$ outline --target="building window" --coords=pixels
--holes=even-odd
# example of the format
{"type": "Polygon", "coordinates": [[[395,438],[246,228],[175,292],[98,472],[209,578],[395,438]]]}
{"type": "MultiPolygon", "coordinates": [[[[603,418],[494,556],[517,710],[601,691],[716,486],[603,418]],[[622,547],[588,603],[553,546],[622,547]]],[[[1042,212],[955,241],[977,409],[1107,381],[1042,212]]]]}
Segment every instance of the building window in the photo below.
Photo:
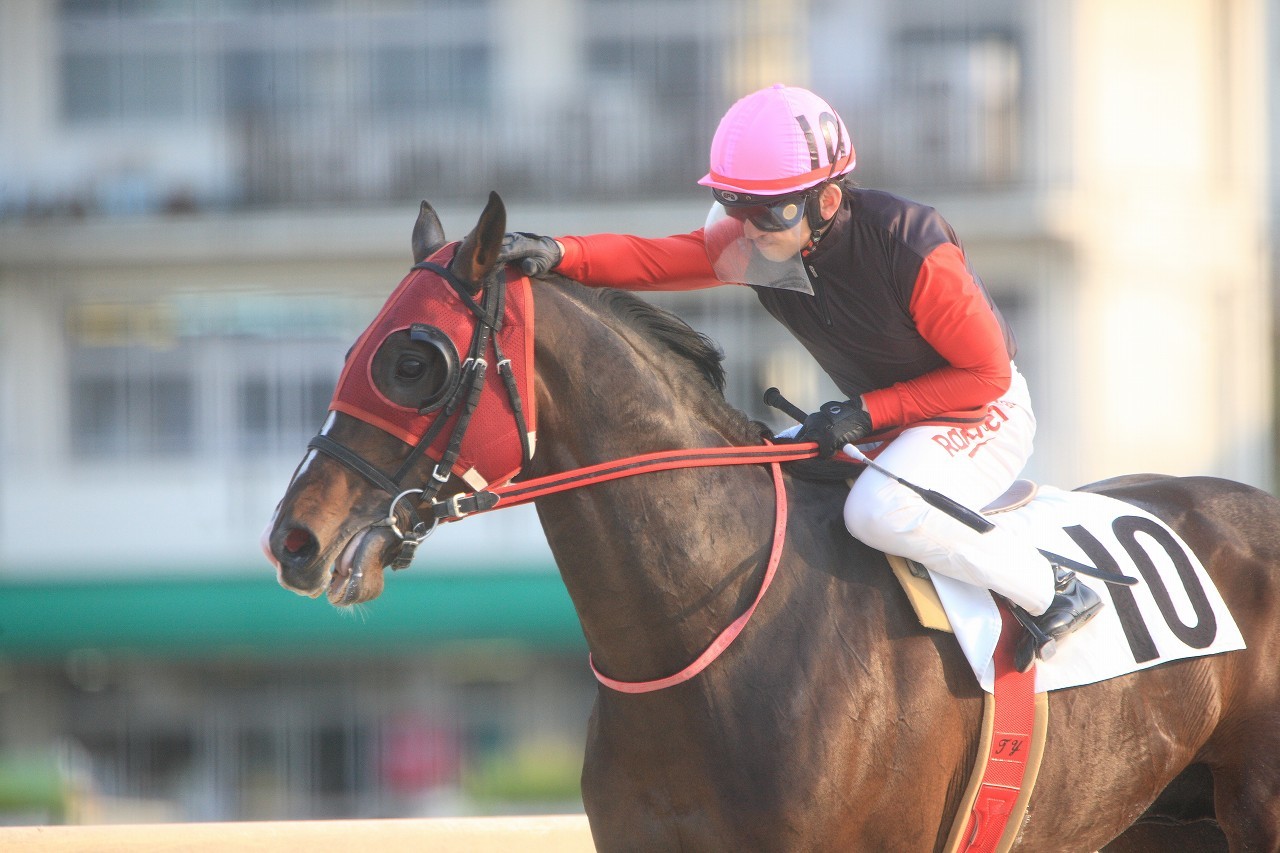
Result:
{"type": "Polygon", "coordinates": [[[1016,40],[1008,33],[926,32],[910,30],[900,36],[894,53],[886,134],[882,149],[893,164],[894,178],[908,183],[941,186],[984,186],[1008,184],[1019,177],[1022,164],[1021,139],[1022,64],[1016,40]]]}
{"type": "Polygon", "coordinates": [[[353,297],[186,294],[146,303],[81,303],[68,312],[70,447],[72,454],[99,459],[230,456],[236,458],[298,453],[323,424],[345,351],[360,331],[351,325],[377,313],[363,300],[353,297]]]}
{"type": "Polygon", "coordinates": [[[167,120],[182,118],[190,109],[190,57],[168,52],[141,52],[129,54],[79,53],[64,55],[62,65],[65,116],[72,121],[112,119],[167,120]]]}
{"type": "Polygon", "coordinates": [[[489,45],[460,43],[446,46],[387,45],[375,50],[372,57],[371,87],[374,107],[381,113],[388,116],[418,115],[430,110],[438,109],[475,111],[489,107],[493,64],[489,45]]]}
{"type": "Polygon", "coordinates": [[[275,374],[242,376],[238,379],[236,397],[238,442],[241,450],[252,453],[297,451],[317,431],[324,420],[337,378],[326,371],[322,375],[304,376],[275,374]]]}
{"type": "Polygon", "coordinates": [[[179,351],[170,352],[134,347],[115,349],[83,347],[74,354],[72,365],[71,406],[72,451],[79,455],[94,457],[168,456],[190,453],[196,447],[195,378],[190,372],[187,354],[179,351]]]}
{"type": "Polygon", "coordinates": [[[558,13],[575,24],[565,63],[584,66],[580,82],[537,84],[527,112],[503,88],[510,71],[501,53],[510,36],[494,23],[504,7],[489,0],[322,0],[183,2],[151,0],[61,0],[57,18],[61,116],[75,133],[103,134],[81,147],[96,153],[76,167],[84,175],[75,208],[121,213],[189,209],[191,205],[280,206],[417,200],[425,186],[435,199],[473,197],[476,186],[500,186],[505,197],[605,197],[624,193],[651,197],[688,192],[691,181],[704,172],[712,121],[728,104],[724,67],[735,37],[719,25],[723,3],[627,0],[567,7],[558,13]]]}

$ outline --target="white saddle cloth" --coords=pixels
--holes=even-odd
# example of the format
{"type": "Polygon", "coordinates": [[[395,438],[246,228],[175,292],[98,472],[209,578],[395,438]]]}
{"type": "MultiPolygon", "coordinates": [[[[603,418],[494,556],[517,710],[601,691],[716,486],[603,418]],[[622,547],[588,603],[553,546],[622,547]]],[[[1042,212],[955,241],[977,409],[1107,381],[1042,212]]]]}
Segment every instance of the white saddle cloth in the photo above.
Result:
{"type": "MultiPolygon", "coordinates": [[[[1037,663],[1036,691],[1045,692],[1099,681],[1178,659],[1244,649],[1243,637],[1199,559],[1167,525],[1139,508],[1105,496],[1041,487],[1035,500],[1023,508],[994,516],[991,520],[1044,549],[1092,566],[1108,562],[1107,568],[1140,579],[1138,586],[1113,585],[1082,574],[1078,577],[1099,593],[1105,606],[1086,626],[1061,642],[1051,660],[1037,663]]],[[[991,693],[994,679],[993,653],[1000,631],[1000,618],[990,591],[931,573],[937,592],[958,639],[983,689],[991,693]]]]}

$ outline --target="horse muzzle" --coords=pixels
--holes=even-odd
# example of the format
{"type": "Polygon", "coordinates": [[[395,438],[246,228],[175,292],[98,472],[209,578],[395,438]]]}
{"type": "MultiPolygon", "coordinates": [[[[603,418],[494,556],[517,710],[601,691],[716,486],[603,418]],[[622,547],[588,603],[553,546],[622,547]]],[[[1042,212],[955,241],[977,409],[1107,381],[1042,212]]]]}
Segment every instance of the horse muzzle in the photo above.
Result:
{"type": "Polygon", "coordinates": [[[295,526],[277,521],[267,526],[261,540],[262,548],[269,561],[276,567],[278,581],[282,586],[299,594],[314,598],[326,595],[333,606],[346,606],[371,600],[381,594],[384,586],[383,569],[396,555],[401,539],[385,526],[375,525],[359,529],[341,545],[323,549],[316,536],[304,526],[295,526]]]}
{"type": "Polygon", "coordinates": [[[399,545],[400,540],[385,527],[376,525],[359,530],[345,545],[334,563],[328,576],[327,591],[328,600],[335,606],[346,606],[370,601],[380,595],[384,587],[384,569],[394,555],[393,549],[399,545]]]}

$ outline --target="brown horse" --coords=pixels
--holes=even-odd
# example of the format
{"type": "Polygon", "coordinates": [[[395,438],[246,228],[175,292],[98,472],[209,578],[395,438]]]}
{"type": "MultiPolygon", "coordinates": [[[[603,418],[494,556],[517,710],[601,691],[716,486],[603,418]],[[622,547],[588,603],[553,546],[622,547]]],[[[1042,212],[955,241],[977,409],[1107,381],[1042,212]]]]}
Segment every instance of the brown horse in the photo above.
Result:
{"type": "MultiPolygon", "coordinates": [[[[775,581],[737,642],[700,675],[668,689],[636,696],[601,686],[590,722],[581,787],[595,842],[600,850],[933,851],[943,847],[974,763],[982,704],[980,687],[952,637],[921,628],[882,556],[849,537],[841,520],[845,487],[785,477],[791,522],[775,581]]],[[[1170,524],[1201,558],[1236,618],[1248,650],[1169,663],[1105,682],[1053,693],[1049,739],[1034,795],[1014,849],[1022,851],[1280,851],[1280,500],[1236,482],[1143,475],[1116,479],[1090,487],[1150,511],[1170,524]]],[[[776,510],[768,465],[672,469],[538,498],[539,515],[599,671],[619,680],[654,679],[679,671],[754,601],[765,571],[776,510]]],[[[625,293],[593,290],[554,276],[531,284],[535,311],[536,450],[519,476],[537,477],[660,450],[761,444],[761,427],[725,402],[716,347],[671,316],[625,293]]],[[[434,463],[408,444],[358,418],[335,411],[293,478],[263,541],[286,587],[342,603],[369,600],[382,592],[382,570],[396,556],[409,500],[389,503],[388,491],[430,481],[434,463]]],[[[441,347],[397,332],[381,345],[369,371],[392,399],[436,399],[454,371],[441,347]]],[[[416,268],[408,279],[448,292],[447,277],[477,298],[492,288],[506,213],[493,195],[474,232],[458,247],[450,268],[416,268]]],[[[425,202],[412,241],[420,262],[446,242],[434,213],[425,202]]],[[[437,503],[469,489],[454,476],[438,490],[437,503]]]]}

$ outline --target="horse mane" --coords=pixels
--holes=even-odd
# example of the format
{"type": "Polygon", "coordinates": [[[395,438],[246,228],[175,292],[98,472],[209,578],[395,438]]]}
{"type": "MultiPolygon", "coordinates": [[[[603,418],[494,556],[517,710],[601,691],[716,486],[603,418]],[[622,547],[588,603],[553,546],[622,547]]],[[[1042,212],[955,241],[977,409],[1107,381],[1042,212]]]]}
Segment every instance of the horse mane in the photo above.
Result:
{"type": "Polygon", "coordinates": [[[599,317],[610,317],[626,329],[635,332],[653,345],[659,354],[669,353],[676,360],[687,366],[690,377],[713,393],[703,395],[698,402],[686,401],[702,410],[705,416],[719,423],[727,436],[741,435],[735,439],[749,445],[758,443],[760,436],[772,433],[767,425],[753,420],[728,402],[725,396],[726,378],[723,350],[712,338],[695,330],[684,320],[670,311],[659,307],[628,291],[608,288],[589,288],[562,276],[560,292],[569,293],[599,317]]]}
{"type": "Polygon", "coordinates": [[[725,354],[718,344],[708,336],[695,330],[675,314],[652,304],[626,291],[607,289],[596,290],[601,301],[616,318],[668,350],[691,363],[723,398],[726,378],[723,362],[725,354]]]}

